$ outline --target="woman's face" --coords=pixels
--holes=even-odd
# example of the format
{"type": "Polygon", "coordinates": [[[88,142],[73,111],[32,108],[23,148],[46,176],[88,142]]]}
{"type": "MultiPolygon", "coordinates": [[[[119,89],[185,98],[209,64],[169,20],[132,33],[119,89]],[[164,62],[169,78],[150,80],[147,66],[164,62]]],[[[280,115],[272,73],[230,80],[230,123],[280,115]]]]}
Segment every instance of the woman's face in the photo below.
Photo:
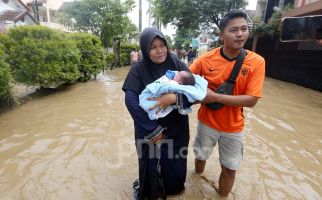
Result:
{"type": "Polygon", "coordinates": [[[152,61],[153,62],[157,64],[161,64],[162,63],[166,60],[167,54],[168,49],[167,48],[166,43],[161,39],[157,37],[155,38],[154,38],[151,44],[151,46],[149,52],[149,56],[152,61]]]}

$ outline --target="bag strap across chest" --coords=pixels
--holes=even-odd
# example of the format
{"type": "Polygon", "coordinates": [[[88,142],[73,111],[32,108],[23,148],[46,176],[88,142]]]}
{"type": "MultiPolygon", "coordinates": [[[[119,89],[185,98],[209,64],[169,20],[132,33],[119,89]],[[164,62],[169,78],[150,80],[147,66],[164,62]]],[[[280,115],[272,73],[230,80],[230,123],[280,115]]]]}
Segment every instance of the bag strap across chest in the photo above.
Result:
{"type": "Polygon", "coordinates": [[[233,69],[230,74],[229,78],[226,80],[234,84],[241,68],[241,67],[246,55],[246,50],[242,48],[241,50],[240,48],[240,52],[237,57],[233,69]]]}

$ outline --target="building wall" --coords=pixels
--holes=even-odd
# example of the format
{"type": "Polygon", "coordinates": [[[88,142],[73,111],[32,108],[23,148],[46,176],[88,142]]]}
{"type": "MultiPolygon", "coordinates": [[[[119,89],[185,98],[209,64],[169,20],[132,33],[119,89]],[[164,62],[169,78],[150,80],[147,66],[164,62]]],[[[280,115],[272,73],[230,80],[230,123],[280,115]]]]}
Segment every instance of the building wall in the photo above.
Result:
{"type": "Polygon", "coordinates": [[[25,25],[35,25],[35,21],[33,21],[27,14],[23,19],[23,21],[20,20],[15,23],[16,26],[25,25]]]}
{"type": "MultiPolygon", "coordinates": [[[[292,42],[280,42],[276,35],[274,38],[264,37],[259,38],[256,52],[263,56],[266,62],[266,75],[277,79],[295,83],[302,86],[311,88],[322,92],[322,86],[321,82],[322,72],[322,46],[314,41],[292,42]]],[[[322,0],[294,0],[294,8],[284,14],[283,17],[305,16],[310,15],[322,15],[322,0]]],[[[263,3],[272,0],[258,0],[256,15],[259,16],[266,8],[266,4],[263,3]]],[[[250,49],[252,46],[252,40],[251,38],[244,48],[250,49]]],[[[290,2],[287,0],[280,0],[278,5],[282,6],[286,4],[280,2],[290,2]]]]}
{"type": "Polygon", "coordinates": [[[321,0],[295,0],[294,7],[295,8],[302,7],[308,4],[316,2],[321,0]]]}
{"type": "MultiPolygon", "coordinates": [[[[266,75],[277,79],[289,82],[295,83],[302,86],[317,90],[322,92],[322,86],[321,82],[322,72],[322,65],[321,67],[322,59],[322,46],[318,45],[315,41],[299,42],[280,42],[277,37],[272,38],[268,37],[260,37],[257,44],[257,48],[256,53],[260,54],[265,59],[266,69],[266,75]]],[[[249,38],[244,48],[251,49],[252,47],[253,38],[249,38]]]]}
{"type": "Polygon", "coordinates": [[[18,18],[26,12],[28,12],[28,7],[23,4],[25,3],[19,0],[10,0],[6,3],[15,9],[22,11],[16,15],[11,16],[10,18],[6,17],[0,16],[1,24],[1,31],[8,31],[9,29],[19,25],[33,25],[37,23],[32,19],[32,17],[28,15],[26,15],[20,19],[16,19],[18,18]]]}
{"type": "Polygon", "coordinates": [[[317,15],[322,15],[322,0],[295,0],[294,7],[295,8],[291,10],[284,13],[283,17],[291,17],[298,16],[317,15]]]}
{"type": "MultiPolygon", "coordinates": [[[[63,0],[47,0],[43,5],[38,7],[39,11],[39,21],[42,22],[57,22],[57,20],[55,18],[55,14],[62,5],[63,4],[63,0]]],[[[23,1],[27,6],[27,2],[29,6],[33,1],[31,0],[20,0],[23,1]]],[[[30,5],[29,7],[32,12],[32,9],[30,5]]]]}
{"type": "Polygon", "coordinates": [[[256,8],[256,12],[255,16],[258,17],[260,17],[261,20],[263,20],[263,15],[264,17],[267,1],[268,0],[258,0],[257,3],[256,8]]]}
{"type": "MultiPolygon", "coordinates": [[[[58,10],[58,8],[62,5],[63,1],[64,0],[47,0],[47,4],[50,9],[58,10]]],[[[32,0],[20,0],[26,4],[32,2],[32,0]]]]}

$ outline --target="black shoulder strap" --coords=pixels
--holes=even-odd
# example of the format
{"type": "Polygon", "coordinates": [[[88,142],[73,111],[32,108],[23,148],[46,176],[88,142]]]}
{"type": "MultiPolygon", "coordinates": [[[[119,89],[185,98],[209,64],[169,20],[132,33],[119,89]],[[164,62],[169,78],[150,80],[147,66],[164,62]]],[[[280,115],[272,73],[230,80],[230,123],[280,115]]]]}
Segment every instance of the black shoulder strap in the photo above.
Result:
{"type": "Polygon", "coordinates": [[[229,82],[235,83],[235,81],[238,75],[243,62],[246,55],[246,50],[245,50],[242,48],[236,59],[236,61],[234,65],[233,69],[228,79],[229,82]]]}

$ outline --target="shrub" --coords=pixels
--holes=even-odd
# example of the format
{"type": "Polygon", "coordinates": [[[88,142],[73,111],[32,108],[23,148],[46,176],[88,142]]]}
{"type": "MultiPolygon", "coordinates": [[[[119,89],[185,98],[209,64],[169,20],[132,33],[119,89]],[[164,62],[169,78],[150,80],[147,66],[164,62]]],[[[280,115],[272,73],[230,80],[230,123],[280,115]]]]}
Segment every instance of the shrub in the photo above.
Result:
{"type": "Polygon", "coordinates": [[[104,54],[104,50],[101,43],[100,39],[96,36],[86,33],[74,33],[69,36],[74,40],[75,40],[77,47],[79,50],[81,55],[80,62],[78,66],[78,71],[79,69],[80,75],[79,80],[84,81],[88,80],[92,77],[90,76],[95,76],[103,69],[105,65],[104,54]]]}
{"type": "Polygon", "coordinates": [[[122,43],[121,46],[121,53],[126,53],[130,54],[133,48],[134,49],[138,50],[140,49],[139,45],[135,44],[127,43],[122,43]]]}
{"type": "Polygon", "coordinates": [[[130,54],[133,49],[139,50],[137,49],[139,49],[139,45],[135,44],[126,43],[121,45],[121,63],[124,65],[129,65],[130,63],[130,54]]]}
{"type": "Polygon", "coordinates": [[[10,89],[11,89],[10,85],[10,81],[12,80],[11,72],[9,64],[5,61],[6,57],[6,56],[3,49],[3,45],[1,43],[0,45],[0,106],[9,104],[10,100],[12,99],[10,89]]]}
{"type": "Polygon", "coordinates": [[[0,44],[1,44],[3,49],[5,53],[8,53],[11,45],[12,45],[12,43],[11,39],[7,34],[1,33],[0,34],[0,44]]]}
{"type": "Polygon", "coordinates": [[[130,63],[130,54],[126,53],[121,53],[121,61],[122,65],[129,65],[130,63]]]}
{"type": "Polygon", "coordinates": [[[107,53],[105,56],[105,58],[107,65],[111,65],[115,59],[115,54],[113,53],[107,53]]]}
{"type": "Polygon", "coordinates": [[[46,88],[54,88],[66,84],[74,83],[79,78],[78,66],[80,59],[80,54],[75,42],[72,40],[65,37],[62,33],[45,27],[37,26],[22,26],[16,28],[10,29],[9,34],[13,41],[13,45],[10,49],[9,57],[11,58],[10,63],[13,69],[13,73],[15,80],[26,85],[38,86],[46,88]]]}

